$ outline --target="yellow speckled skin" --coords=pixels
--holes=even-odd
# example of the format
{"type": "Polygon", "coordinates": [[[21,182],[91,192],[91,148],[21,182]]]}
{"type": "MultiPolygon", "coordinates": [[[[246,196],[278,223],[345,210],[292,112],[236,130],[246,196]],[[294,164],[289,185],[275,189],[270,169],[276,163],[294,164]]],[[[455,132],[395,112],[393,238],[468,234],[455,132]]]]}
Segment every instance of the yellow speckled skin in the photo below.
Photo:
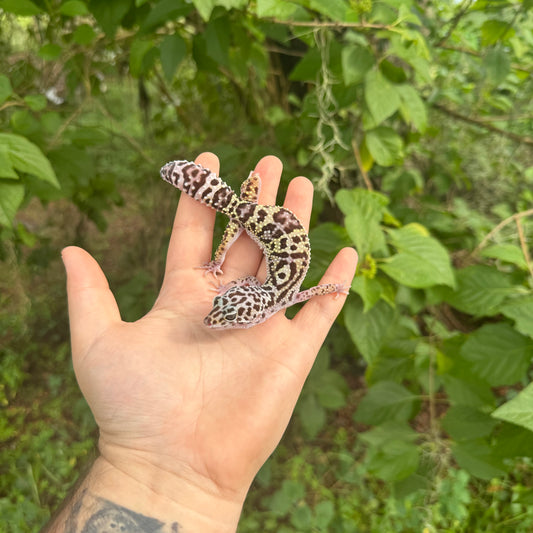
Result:
{"type": "Polygon", "coordinates": [[[299,292],[310,264],[310,246],[307,232],[295,215],[284,207],[257,204],[260,187],[260,175],[252,172],[242,185],[240,197],[217,175],[199,165],[186,161],[172,161],[161,169],[162,178],[195,199],[227,215],[230,220],[213,260],[203,267],[215,275],[222,272],[221,268],[227,251],[239,235],[244,231],[259,245],[267,258],[267,276],[263,285],[253,276],[236,280],[220,288],[220,294],[214,298],[213,308],[204,321],[207,326],[220,329],[233,328],[246,328],[263,322],[278,311],[316,295],[346,292],[342,284],[324,284],[299,292]]]}

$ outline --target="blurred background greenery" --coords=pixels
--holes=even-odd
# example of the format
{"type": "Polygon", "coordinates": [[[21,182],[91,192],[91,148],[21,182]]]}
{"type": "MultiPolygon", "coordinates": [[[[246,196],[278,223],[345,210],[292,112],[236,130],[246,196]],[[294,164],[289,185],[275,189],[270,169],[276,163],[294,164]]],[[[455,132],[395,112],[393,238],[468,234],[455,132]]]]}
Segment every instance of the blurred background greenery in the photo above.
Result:
{"type": "Polygon", "coordinates": [[[533,388],[530,384],[533,349],[533,265],[531,259],[533,200],[533,1],[527,0],[113,0],[0,0],[0,532],[37,532],[96,453],[96,427],[75,382],[71,366],[61,247],[75,243],[97,256],[118,298],[124,320],[136,320],[151,307],[159,288],[176,198],[160,180],[158,170],[167,160],[195,157],[200,151],[211,150],[221,158],[221,174],[236,188],[261,156],[274,153],[285,162],[282,192],[293,175],[308,175],[317,187],[311,233],[314,260],[306,284],[315,284],[338,248],[355,245],[362,259],[347,303],[320,353],[280,447],[259,473],[246,505],[239,531],[314,532],[533,531],[533,388]]]}

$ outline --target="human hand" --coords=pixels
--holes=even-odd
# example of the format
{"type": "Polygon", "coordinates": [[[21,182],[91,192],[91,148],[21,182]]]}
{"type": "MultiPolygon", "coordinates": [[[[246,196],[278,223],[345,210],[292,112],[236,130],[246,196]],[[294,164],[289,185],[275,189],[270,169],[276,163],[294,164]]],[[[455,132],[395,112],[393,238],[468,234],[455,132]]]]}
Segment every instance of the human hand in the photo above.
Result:
{"type": "MultiPolygon", "coordinates": [[[[100,430],[99,449],[108,466],[142,482],[153,478],[154,472],[164,472],[166,484],[180,483],[194,492],[198,491],[241,504],[255,474],[279,442],[318,350],[344,302],[345,296],[320,296],[308,301],[291,321],[281,311],[263,324],[247,329],[214,331],[202,324],[213,298],[209,277],[196,267],[207,262],[211,254],[215,211],[181,194],[168,251],[164,282],[154,308],[134,324],[121,321],[118,307],[101,269],[88,253],[76,247],[69,247],[62,251],[66,269],[74,369],[81,389],[90,406],[100,430]]],[[[224,282],[252,274],[264,279],[265,267],[261,252],[247,236],[241,236],[228,253],[224,266],[224,282]]],[[[284,205],[295,213],[304,225],[308,226],[312,203],[312,184],[301,176],[290,183],[284,205]]],[[[281,163],[276,157],[265,157],[255,167],[263,180],[259,203],[274,204],[281,173],[281,163]]],[[[320,282],[349,282],[353,278],[357,256],[352,248],[341,250],[320,282]]],[[[218,160],[212,153],[200,155],[196,162],[218,173],[218,160]]]]}

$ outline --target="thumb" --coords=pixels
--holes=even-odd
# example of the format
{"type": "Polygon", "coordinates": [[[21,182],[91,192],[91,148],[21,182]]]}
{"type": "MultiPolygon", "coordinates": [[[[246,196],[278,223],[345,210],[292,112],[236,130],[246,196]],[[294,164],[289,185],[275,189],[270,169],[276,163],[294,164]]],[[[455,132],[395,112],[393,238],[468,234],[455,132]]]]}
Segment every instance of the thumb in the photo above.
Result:
{"type": "Polygon", "coordinates": [[[67,275],[67,289],[69,313],[73,358],[78,358],[83,356],[97,337],[110,325],[120,320],[120,313],[115,299],[110,289],[106,278],[97,262],[89,253],[82,249],[74,246],[70,246],[62,250],[62,257],[67,275]]]}

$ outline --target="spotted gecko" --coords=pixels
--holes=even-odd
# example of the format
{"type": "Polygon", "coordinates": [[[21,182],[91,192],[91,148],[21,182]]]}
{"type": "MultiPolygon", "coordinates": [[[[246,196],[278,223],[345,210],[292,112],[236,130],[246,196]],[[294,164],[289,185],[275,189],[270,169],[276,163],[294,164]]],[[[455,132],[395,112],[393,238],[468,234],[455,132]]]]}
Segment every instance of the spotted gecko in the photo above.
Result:
{"type": "Polygon", "coordinates": [[[221,267],[228,250],[244,230],[259,246],[266,256],[267,274],[265,282],[261,284],[256,277],[250,276],[233,281],[218,288],[218,294],[213,301],[213,308],[203,321],[206,326],[217,329],[246,328],[262,323],[280,310],[318,295],[348,293],[344,285],[333,283],[319,285],[300,292],[300,288],[310,265],[310,245],[307,233],[295,215],[285,207],[257,204],[261,182],[259,174],[252,171],[241,187],[240,197],[216,174],[198,164],[183,160],[169,162],[161,168],[160,174],[163,179],[198,201],[228,216],[230,220],[212,261],[201,267],[215,276],[222,273],[221,267]]]}

